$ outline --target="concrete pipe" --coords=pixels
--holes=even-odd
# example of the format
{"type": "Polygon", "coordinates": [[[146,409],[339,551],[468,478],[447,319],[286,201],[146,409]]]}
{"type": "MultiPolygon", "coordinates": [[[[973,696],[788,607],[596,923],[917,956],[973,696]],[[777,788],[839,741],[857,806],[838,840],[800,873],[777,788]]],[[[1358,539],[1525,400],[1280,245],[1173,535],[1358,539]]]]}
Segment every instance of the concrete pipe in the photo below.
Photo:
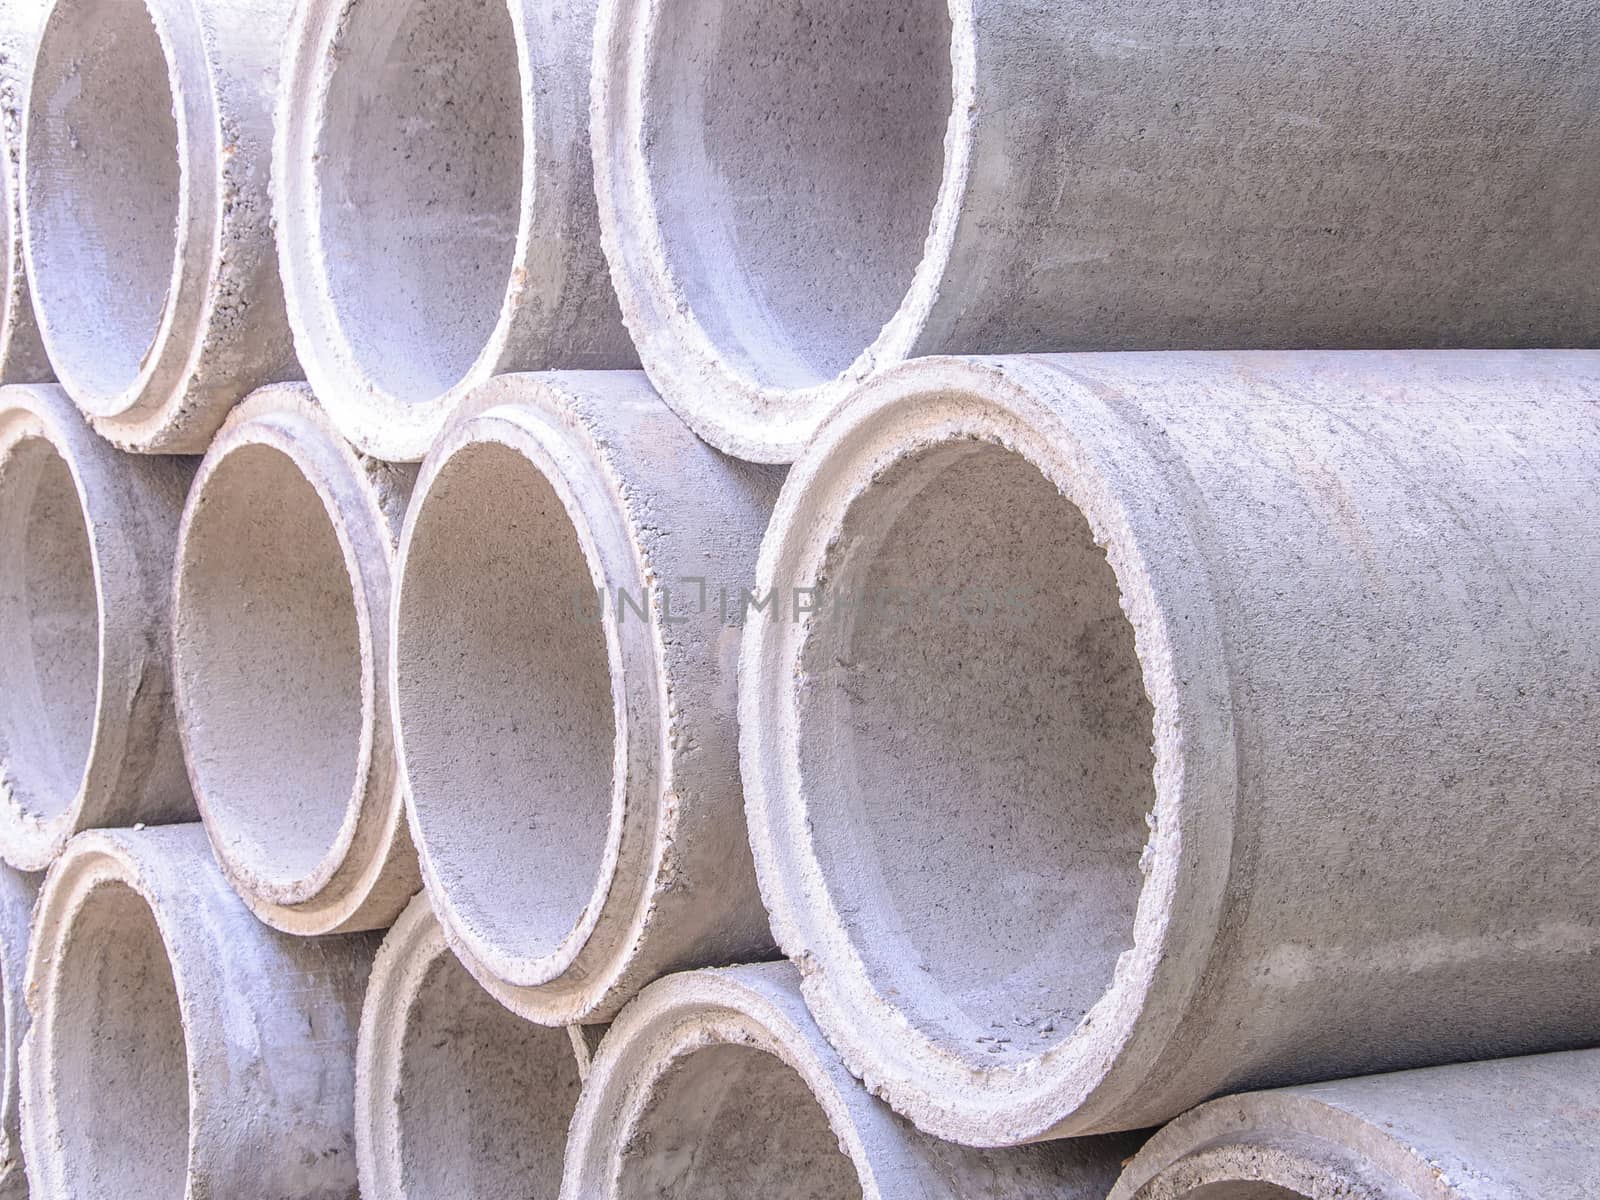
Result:
{"type": "Polygon", "coordinates": [[[635,372],[505,376],[481,388],[425,461],[401,540],[391,677],[411,825],[426,882],[448,942],[482,984],[518,1014],[544,1024],[603,1023],[646,983],[669,971],[749,960],[774,953],[744,831],[735,718],[739,604],[779,482],[776,472],[727,460],[697,440],[635,372]]]}
{"type": "Polygon", "coordinates": [[[1600,1051],[1577,1051],[1406,1072],[1226,1098],[1202,1106],[1160,1131],[1128,1165],[1111,1200],[1325,1200],[1590,1200],[1600,1189],[1600,1051]]]}
{"type": "Polygon", "coordinates": [[[24,874],[0,864],[0,1034],[3,1038],[4,1061],[0,1066],[3,1090],[0,1094],[0,1200],[26,1200],[27,1187],[20,1141],[20,1090],[18,1067],[20,1047],[29,1027],[24,985],[32,910],[39,890],[40,876],[24,874]]]}
{"type": "Polygon", "coordinates": [[[763,461],[792,461],[827,413],[861,380],[910,356],[1068,350],[1600,345],[1600,61],[1590,4],[1577,0],[1477,0],[1417,9],[1364,0],[1161,3],[1109,0],[1092,8],[1021,0],[805,0],[733,6],[718,0],[602,0],[594,59],[594,156],[602,229],[624,315],[652,381],[697,430],[724,451],[763,461]]]}
{"type": "Polygon", "coordinates": [[[391,460],[419,461],[467,391],[497,374],[548,368],[605,369],[637,366],[600,250],[588,145],[588,83],[594,0],[304,0],[291,41],[276,156],[278,237],[290,316],[306,373],[346,436],[367,452],[391,460]]]}
{"type": "Polygon", "coordinates": [[[200,454],[232,405],[259,384],[299,377],[279,284],[271,223],[269,180],[272,113],[291,0],[52,0],[43,28],[25,116],[22,209],[27,269],[43,337],[57,376],[102,435],[129,451],[200,454]]]}
{"type": "Polygon", "coordinates": [[[965,1143],[997,1144],[1158,1124],[1220,1091],[1581,1045],[1600,1027],[1600,807],[1600,571],[1600,353],[1510,352],[1156,353],[918,362],[891,373],[839,411],[789,478],[762,553],[757,584],[789,606],[747,626],[741,673],[744,778],[757,868],[779,945],[801,964],[817,1021],[868,1085],[931,1133],[965,1143]]]}
{"type": "Polygon", "coordinates": [[[363,1011],[357,1063],[356,1138],[362,1196],[367,1200],[555,1200],[559,1192],[568,1128],[580,1088],[579,1060],[567,1031],[528,1023],[505,1009],[474,982],[447,946],[425,895],[418,895],[386,937],[377,958],[363,1011]]]}
{"type": "Polygon", "coordinates": [[[282,931],[304,935],[388,927],[422,886],[406,823],[388,703],[389,605],[395,544],[416,471],[360,457],[340,438],[305,384],[264,388],[234,410],[199,467],[181,523],[173,586],[173,666],[178,718],[192,789],[223,870],[258,917],[282,931]]]}
{"type": "Polygon", "coordinates": [[[23,258],[20,204],[20,161],[22,116],[43,9],[43,0],[10,0],[0,11],[0,292],[0,383],[46,382],[53,376],[37,326],[23,258]]]}
{"type": "Polygon", "coordinates": [[[183,767],[170,687],[168,579],[191,462],[182,459],[122,456],[93,434],[60,387],[14,385],[0,390],[0,858],[23,870],[42,870],[54,860],[74,832],[89,828],[194,820],[195,812],[183,767]]]}
{"type": "Polygon", "coordinates": [[[97,831],[78,836],[47,877],[37,908],[26,981],[33,1023],[22,1052],[23,1140],[30,1187],[35,1195],[153,1200],[233,1196],[350,1200],[357,1186],[353,1138],[354,1053],[362,996],[376,943],[368,934],[308,941],[279,934],[255,920],[215,865],[203,828],[193,824],[140,831],[97,831]]]}
{"type": "Polygon", "coordinates": [[[1126,1136],[1063,1141],[1041,1146],[983,1151],[954,1146],[923,1135],[862,1088],[833,1052],[806,1010],[792,965],[773,963],[682,974],[655,983],[624,1011],[601,1044],[573,1120],[562,1196],[570,1200],[730,1200],[758,1196],[778,1200],[935,1200],[982,1196],[991,1200],[1103,1200],[1137,1141],[1126,1136]]]}

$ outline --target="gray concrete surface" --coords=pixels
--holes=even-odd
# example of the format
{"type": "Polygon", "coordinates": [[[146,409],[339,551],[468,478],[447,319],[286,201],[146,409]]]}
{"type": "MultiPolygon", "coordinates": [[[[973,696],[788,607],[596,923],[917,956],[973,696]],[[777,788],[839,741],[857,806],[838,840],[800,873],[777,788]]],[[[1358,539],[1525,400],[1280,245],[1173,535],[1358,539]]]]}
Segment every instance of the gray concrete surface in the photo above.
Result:
{"type": "Polygon", "coordinates": [[[28,286],[22,246],[20,166],[22,121],[38,32],[43,20],[44,0],[11,0],[0,9],[0,383],[48,382],[53,376],[39,333],[28,286]]]}
{"type": "Polygon", "coordinates": [[[0,1186],[0,1200],[27,1200],[27,1186],[20,1136],[21,1089],[19,1075],[19,1050],[30,1025],[24,986],[32,913],[42,876],[26,874],[0,864],[0,1024],[3,1028],[4,1063],[0,1065],[0,1186]]]}

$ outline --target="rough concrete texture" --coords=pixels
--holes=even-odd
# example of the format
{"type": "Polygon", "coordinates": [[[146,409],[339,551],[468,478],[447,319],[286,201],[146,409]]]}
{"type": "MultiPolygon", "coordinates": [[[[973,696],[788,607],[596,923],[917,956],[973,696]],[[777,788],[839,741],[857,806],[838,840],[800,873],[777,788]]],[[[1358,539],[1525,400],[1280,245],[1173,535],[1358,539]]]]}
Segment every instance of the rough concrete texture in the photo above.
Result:
{"type": "Polygon", "coordinates": [[[747,1196],[779,1200],[939,1200],[1102,1200],[1139,1139],[1126,1136],[1063,1141],[1032,1147],[984,1151],[959,1147],[925,1136],[866,1092],[838,1059],[806,1010],[792,965],[776,963],[683,973],[654,984],[623,1012],[601,1043],[574,1117],[562,1194],[568,1200],[742,1200],[747,1196]]]}
{"type": "Polygon", "coordinates": [[[36,913],[26,984],[33,1024],[22,1050],[23,1138],[30,1189],[36,1196],[128,1200],[295,1197],[299,1200],[355,1200],[357,1184],[353,1127],[354,1055],[362,997],[377,942],[370,934],[306,940],[276,933],[255,919],[218,870],[202,827],[194,824],[139,831],[98,831],[79,835],[47,876],[36,913]]]}
{"type": "Polygon", "coordinates": [[[1600,1051],[1578,1051],[1422,1070],[1232,1097],[1205,1104],[1164,1129],[1131,1161],[1112,1194],[1112,1200],[1538,1200],[1591,1200],[1600,1190],[1600,1051]]]}
{"type": "Polygon", "coordinates": [[[290,314],[305,372],[343,431],[365,451],[390,460],[419,461],[465,394],[495,374],[550,368],[601,369],[635,367],[638,359],[621,319],[599,243],[588,143],[588,85],[594,0],[305,0],[300,9],[289,53],[276,158],[278,235],[290,314]]]}
{"type": "Polygon", "coordinates": [[[559,1192],[568,1126],[580,1092],[580,1064],[567,1031],[529,1023],[509,1012],[476,984],[447,946],[425,895],[416,897],[386,937],[377,958],[363,1010],[357,1065],[356,1138],[362,1197],[369,1200],[555,1200],[559,1192]]]}
{"type": "Polygon", "coordinates": [[[602,1023],[643,986],[667,971],[765,958],[773,952],[744,830],[736,731],[737,615],[719,610],[717,585],[746,586],[780,478],[776,472],[726,459],[696,439],[635,371],[504,376],[482,387],[425,460],[403,531],[393,614],[392,700],[414,841],[446,938],[481,983],[518,1014],[545,1024],[602,1023]]]}
{"type": "Polygon", "coordinates": [[[788,480],[760,561],[758,588],[826,588],[810,616],[748,625],[741,672],[742,761],[757,868],[780,946],[800,963],[819,1024],[873,1089],[933,1134],[987,1145],[1153,1124],[1223,1090],[1584,1045],[1600,1026],[1600,811],[1593,802],[1600,771],[1600,353],[1503,352],[1144,354],[918,361],[869,386],[831,420],[788,480]]]}
{"type": "Polygon", "coordinates": [[[169,575],[183,499],[194,468],[188,459],[124,456],[93,434],[62,389],[49,384],[0,388],[0,858],[23,870],[41,870],[56,858],[72,834],[86,828],[193,820],[195,816],[174,719],[169,663],[169,575]]]}
{"type": "Polygon", "coordinates": [[[194,796],[224,871],[259,918],[287,933],[312,934],[388,927],[422,885],[406,822],[388,703],[389,609],[394,551],[416,469],[362,458],[339,436],[307,386],[289,383],[260,390],[235,409],[200,465],[183,516],[173,577],[173,670],[179,727],[194,796]]]}
{"type": "Polygon", "coordinates": [[[22,245],[20,167],[22,119],[37,38],[44,14],[44,0],[8,0],[0,9],[0,383],[46,382],[53,377],[37,325],[27,281],[22,245]]]}
{"type": "Polygon", "coordinates": [[[53,0],[43,28],[28,102],[22,158],[25,258],[39,321],[56,375],[101,434],[126,450],[200,454],[234,403],[258,385],[300,376],[286,318],[273,241],[269,189],[271,130],[278,70],[292,0],[53,0]]]}
{"type": "Polygon", "coordinates": [[[0,865],[0,1025],[3,1029],[4,1062],[0,1066],[3,1090],[0,1094],[0,1200],[26,1200],[27,1187],[20,1141],[20,1087],[18,1069],[20,1046],[29,1026],[24,985],[31,917],[41,878],[0,865]]]}
{"type": "Polygon", "coordinates": [[[769,462],[795,459],[820,420],[861,380],[910,356],[1091,349],[1600,345],[1600,61],[1590,0],[1484,0],[1420,6],[1341,0],[1309,6],[1290,0],[1109,1],[1092,7],[1027,0],[797,0],[735,6],[716,0],[602,0],[596,33],[593,146],[603,237],[625,318],[656,387],[707,439],[732,454],[769,462]]]}

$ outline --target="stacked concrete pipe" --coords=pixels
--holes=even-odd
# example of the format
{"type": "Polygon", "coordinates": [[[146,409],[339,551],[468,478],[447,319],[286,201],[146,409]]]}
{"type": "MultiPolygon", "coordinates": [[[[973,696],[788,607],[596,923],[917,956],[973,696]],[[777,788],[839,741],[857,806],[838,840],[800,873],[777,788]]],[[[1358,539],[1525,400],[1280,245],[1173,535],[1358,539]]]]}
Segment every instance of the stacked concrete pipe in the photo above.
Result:
{"type": "Polygon", "coordinates": [[[1593,567],[1600,503],[1600,352],[1144,354],[920,361],[884,376],[833,417],[788,480],[763,549],[757,582],[795,608],[746,627],[741,696],[744,777],[757,867],[779,945],[799,964],[818,1023],[867,1085],[932,1134],[990,1145],[1151,1125],[1223,1090],[1585,1045],[1600,1026],[1600,809],[1600,575],[1593,567]]]}
{"type": "Polygon", "coordinates": [[[669,971],[744,961],[773,953],[743,824],[735,711],[739,603],[780,480],[774,471],[725,459],[697,440],[636,372],[505,376],[483,386],[424,462],[402,536],[393,616],[392,697],[414,841],[445,937],[482,985],[520,1015],[545,1024],[601,1023],[647,983],[669,971]]]}
{"type": "Polygon", "coordinates": [[[27,281],[22,247],[20,161],[22,118],[37,38],[44,9],[43,0],[12,0],[0,8],[0,383],[44,382],[53,377],[38,329],[27,281]]]}
{"type": "Polygon", "coordinates": [[[793,461],[823,418],[860,381],[911,356],[1065,350],[1600,345],[1600,66],[1590,5],[1579,0],[1480,0],[1418,9],[1360,0],[1316,4],[1112,1],[1092,9],[1027,0],[813,0],[729,7],[720,0],[602,0],[596,31],[592,132],[601,223],[623,313],[654,383],[702,435],[727,452],[762,461],[793,461]]]}
{"type": "Polygon", "coordinates": [[[26,977],[33,1023],[22,1052],[23,1141],[31,1191],[38,1196],[196,1197],[297,1197],[306,1200],[349,1200],[357,1185],[353,1137],[354,1056],[361,1001],[376,942],[366,934],[308,941],[276,933],[255,919],[218,870],[202,827],[195,824],[148,830],[92,832],[77,837],[47,877],[40,897],[26,977]]]}
{"type": "Polygon", "coordinates": [[[30,1026],[24,987],[32,912],[40,881],[39,875],[27,875],[0,864],[0,1036],[3,1040],[4,1061],[0,1066],[0,1186],[0,1200],[26,1200],[27,1187],[20,1141],[20,1107],[19,1057],[21,1044],[30,1026]]]}
{"type": "Polygon", "coordinates": [[[345,434],[367,452],[392,460],[420,460],[466,393],[494,375],[547,368],[612,369],[638,365],[621,320],[599,243],[588,144],[588,84],[594,0],[307,0],[300,7],[289,51],[276,156],[278,238],[290,314],[305,372],[345,434]]]}
{"type": "Polygon", "coordinates": [[[182,520],[173,579],[173,670],[180,731],[193,792],[223,870],[259,918],[288,933],[313,934],[388,927],[422,885],[406,822],[388,702],[391,571],[399,529],[416,471],[361,457],[338,435],[306,385],[280,385],[260,390],[235,409],[199,466],[182,520]]]}
{"type": "Polygon", "coordinates": [[[954,1146],[923,1135],[862,1088],[840,1061],[807,1012],[793,966],[775,963],[681,974],[654,984],[629,1006],[602,1040],[573,1121],[562,1195],[567,1200],[689,1200],[856,1198],[863,1200],[934,1200],[981,1197],[991,1200],[1102,1200],[1138,1140],[1111,1136],[988,1152],[954,1146]]]}
{"type": "Polygon", "coordinates": [[[121,455],[92,432],[62,389],[51,384],[0,388],[0,858],[23,871],[48,867],[74,833],[87,828],[194,820],[195,810],[184,772],[170,689],[168,579],[184,497],[194,466],[186,459],[121,455]]]}
{"type": "Polygon", "coordinates": [[[1344,1197],[1378,1200],[1590,1200],[1600,1189],[1600,1051],[1589,1050],[1434,1068],[1232,1097],[1205,1104],[1160,1131],[1128,1165],[1110,1200],[1197,1200],[1220,1196],[1298,1200],[1344,1197]]]}
{"type": "Polygon", "coordinates": [[[27,273],[44,341],[57,376],[102,435],[127,450],[199,454],[234,403],[258,385],[299,376],[278,279],[270,219],[269,176],[272,115],[291,0],[52,0],[40,37],[24,122],[22,208],[27,273]]]}
{"type": "Polygon", "coordinates": [[[356,1076],[356,1141],[362,1197],[373,1200],[555,1200],[559,1190],[568,1128],[581,1086],[579,1050],[566,1030],[536,1025],[516,1017],[480,988],[449,950],[426,896],[418,896],[387,934],[377,956],[362,1013],[356,1076]]]}

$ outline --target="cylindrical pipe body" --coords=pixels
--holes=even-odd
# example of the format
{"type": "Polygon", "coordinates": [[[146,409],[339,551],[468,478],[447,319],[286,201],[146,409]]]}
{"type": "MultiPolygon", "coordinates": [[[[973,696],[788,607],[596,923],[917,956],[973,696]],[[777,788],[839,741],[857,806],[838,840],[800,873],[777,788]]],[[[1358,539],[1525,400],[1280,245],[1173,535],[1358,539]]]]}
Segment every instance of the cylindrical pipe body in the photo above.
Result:
{"type": "Polygon", "coordinates": [[[1485,0],[1418,7],[1359,0],[1168,3],[1110,0],[1092,9],[1026,0],[810,0],[731,8],[715,0],[603,0],[596,29],[593,138],[602,229],[625,319],[656,387],[715,446],[760,461],[793,461],[821,420],[862,380],[909,357],[1084,350],[1599,346],[1600,337],[1600,56],[1585,0],[1485,0]]]}
{"type": "Polygon", "coordinates": [[[285,936],[260,923],[229,887],[198,824],[139,830],[93,831],[76,838],[48,876],[39,901],[26,977],[33,1023],[22,1053],[23,1139],[32,1193],[40,1196],[291,1196],[314,1200],[349,1200],[356,1188],[353,1124],[354,1057],[360,1006],[377,939],[367,934],[308,940],[285,936]]]}
{"type": "Polygon", "coordinates": [[[24,985],[33,907],[38,895],[41,878],[0,864],[0,1023],[3,1027],[4,1061],[0,1068],[4,1088],[0,1098],[0,1200],[27,1200],[27,1187],[20,1137],[21,1093],[19,1075],[19,1055],[29,1024],[24,985]]]}
{"type": "Polygon", "coordinates": [[[28,276],[44,341],[58,378],[101,435],[127,450],[201,454],[233,404],[259,385],[299,377],[278,274],[270,204],[271,143],[278,70],[293,0],[53,0],[43,26],[24,120],[22,215],[28,276]]]}
{"type": "Polygon", "coordinates": [[[477,985],[448,948],[425,895],[418,895],[387,934],[377,956],[363,1008],[356,1077],[356,1140],[362,1195],[367,1200],[444,1200],[469,1195],[478,1200],[555,1200],[559,1192],[568,1129],[580,1088],[580,1062],[568,1030],[532,1024],[511,1013],[477,985]]]}
{"type": "Polygon", "coordinates": [[[173,578],[173,668],[178,719],[193,793],[224,871],[259,917],[287,933],[313,934],[388,927],[422,885],[406,823],[388,704],[389,607],[394,553],[415,470],[362,457],[340,437],[306,384],[286,384],[259,390],[233,411],[200,465],[184,511],[173,578]]]}
{"type": "Polygon", "coordinates": [[[420,461],[466,393],[495,375],[541,369],[617,369],[637,367],[637,355],[623,326],[599,241],[588,139],[588,85],[595,0],[311,0],[301,5],[290,43],[275,159],[277,228],[289,314],[306,374],[339,426],[364,451],[391,460],[420,461]]]}
{"type": "Polygon", "coordinates": [[[0,303],[0,383],[44,382],[53,378],[40,334],[27,281],[22,242],[20,162],[22,119],[37,40],[44,13],[44,0],[12,0],[0,10],[0,194],[0,303]]]}
{"type": "Polygon", "coordinates": [[[193,473],[192,459],[120,454],[91,431],[61,388],[51,384],[0,388],[0,858],[23,870],[41,870],[53,861],[72,834],[84,829],[195,820],[176,727],[170,679],[169,580],[183,498],[193,473]]]}
{"type": "Polygon", "coordinates": [[[662,403],[639,372],[502,376],[481,388],[424,462],[402,536],[393,616],[392,687],[413,838],[444,935],[479,981],[515,1012],[544,1024],[602,1023],[645,984],[669,971],[744,961],[773,953],[743,825],[735,712],[741,599],[780,479],[774,471],[728,460],[705,445],[662,403]]]}
{"type": "Polygon", "coordinates": [[[1323,1197],[1357,1197],[1368,1200],[1589,1200],[1600,1186],[1600,1051],[1587,1050],[1439,1067],[1229,1097],[1204,1104],[1158,1132],[1128,1164],[1110,1200],[1195,1200],[1222,1195],[1274,1197],[1278,1200],[1319,1200],[1323,1197]]]}
{"type": "Polygon", "coordinates": [[[757,586],[805,593],[805,608],[748,626],[742,664],[742,760],[757,867],[780,946],[801,964],[818,1022],[868,1084],[933,1134],[986,1145],[1154,1124],[1222,1091],[1586,1044],[1600,1021],[1600,876],[1593,869],[1600,759],[1600,353],[1509,352],[1173,353],[918,361],[888,375],[838,412],[788,480],[762,554],[757,586]]]}

